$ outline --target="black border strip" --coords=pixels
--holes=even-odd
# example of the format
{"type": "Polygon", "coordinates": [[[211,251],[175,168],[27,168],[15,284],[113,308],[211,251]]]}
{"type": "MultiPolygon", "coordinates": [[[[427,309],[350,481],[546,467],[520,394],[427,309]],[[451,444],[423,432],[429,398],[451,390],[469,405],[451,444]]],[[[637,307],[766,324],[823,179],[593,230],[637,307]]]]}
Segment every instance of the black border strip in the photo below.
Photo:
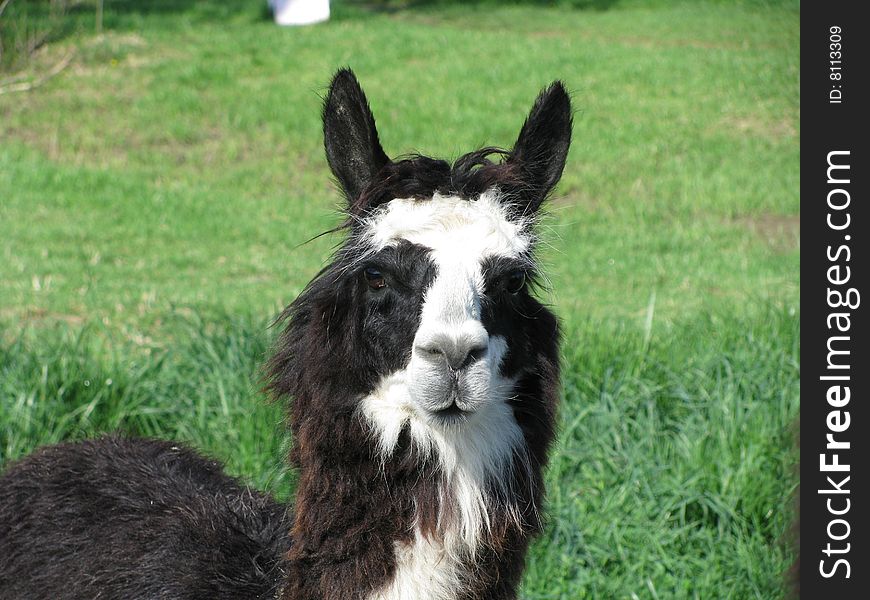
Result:
{"type": "Polygon", "coordinates": [[[870,302],[870,297],[861,298],[868,264],[863,239],[870,231],[866,208],[868,171],[866,129],[870,107],[864,81],[870,62],[866,41],[870,31],[870,23],[857,14],[862,3],[820,2],[804,5],[801,27],[801,174],[802,258],[801,266],[802,348],[806,350],[801,389],[800,591],[804,598],[858,599],[870,597],[867,517],[870,476],[867,467],[869,429],[867,380],[870,376],[864,302],[870,302]]]}

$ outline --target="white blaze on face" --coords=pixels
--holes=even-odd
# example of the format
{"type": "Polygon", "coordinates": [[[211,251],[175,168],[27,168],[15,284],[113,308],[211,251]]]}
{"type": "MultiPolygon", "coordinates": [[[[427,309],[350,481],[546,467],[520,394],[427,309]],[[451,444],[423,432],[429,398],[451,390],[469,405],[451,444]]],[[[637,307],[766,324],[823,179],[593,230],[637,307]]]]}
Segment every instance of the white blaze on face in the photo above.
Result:
{"type": "Polygon", "coordinates": [[[428,248],[438,271],[424,297],[420,323],[407,366],[383,379],[377,389],[363,400],[360,411],[373,428],[385,459],[390,457],[405,426],[419,450],[438,459],[448,485],[449,502],[442,502],[442,522],[453,524],[442,532],[444,545],[420,537],[419,532],[413,546],[397,548],[398,571],[392,584],[373,597],[387,599],[410,598],[429,581],[438,600],[454,597],[463,575],[456,570],[479,546],[481,534],[489,527],[487,485],[506,486],[511,479],[505,474],[515,456],[523,456],[523,437],[508,401],[517,382],[499,375],[500,366],[508,350],[505,338],[488,334],[481,320],[481,299],[484,289],[483,262],[491,257],[523,257],[532,243],[527,223],[510,221],[494,190],[473,201],[436,195],[430,200],[398,199],[390,201],[370,218],[365,243],[376,251],[404,240],[428,248]],[[444,364],[452,351],[458,360],[469,351],[475,358],[464,366],[460,396],[449,394],[455,387],[455,373],[444,364]],[[434,413],[454,403],[467,413],[455,422],[440,420],[434,413]],[[432,553],[443,557],[432,565],[432,553]],[[444,350],[442,354],[426,350],[434,347],[444,350]]]}
{"type": "Polygon", "coordinates": [[[490,255],[516,256],[528,249],[531,238],[523,231],[524,223],[509,220],[496,192],[488,191],[472,202],[455,197],[435,195],[431,200],[396,199],[389,202],[371,219],[370,240],[377,249],[402,240],[406,240],[432,249],[434,253],[447,259],[464,257],[469,264],[490,255]]]}

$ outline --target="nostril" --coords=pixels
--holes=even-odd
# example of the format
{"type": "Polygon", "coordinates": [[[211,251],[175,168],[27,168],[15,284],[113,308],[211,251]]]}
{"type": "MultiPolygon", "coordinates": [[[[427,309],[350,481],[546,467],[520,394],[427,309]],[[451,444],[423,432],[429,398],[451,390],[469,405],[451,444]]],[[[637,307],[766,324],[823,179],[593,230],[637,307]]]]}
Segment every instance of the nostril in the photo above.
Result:
{"type": "Polygon", "coordinates": [[[427,345],[420,345],[416,347],[418,351],[425,356],[432,358],[440,358],[445,354],[443,349],[439,346],[434,344],[429,344],[427,345]]]}
{"type": "Polygon", "coordinates": [[[477,362],[485,357],[488,347],[487,345],[479,345],[469,349],[469,350],[458,369],[463,369],[468,367],[477,362]]]}

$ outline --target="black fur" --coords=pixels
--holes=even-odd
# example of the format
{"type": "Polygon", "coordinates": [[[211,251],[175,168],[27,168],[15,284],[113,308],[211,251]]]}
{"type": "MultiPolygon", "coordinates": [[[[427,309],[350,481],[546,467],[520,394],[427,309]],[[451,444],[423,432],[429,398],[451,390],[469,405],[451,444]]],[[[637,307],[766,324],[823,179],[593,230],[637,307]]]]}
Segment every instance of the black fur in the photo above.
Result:
{"type": "MultiPolygon", "coordinates": [[[[483,192],[496,187],[510,215],[528,227],[562,172],[570,141],[571,113],[566,90],[557,81],[540,95],[511,152],[488,148],[464,155],[452,164],[420,155],[391,162],[382,149],[366,98],[350,70],[342,70],[334,77],[323,111],[326,157],[348,200],[347,237],[329,266],[319,273],[279,319],[285,326],[267,368],[269,390],[277,398],[291,398],[292,464],[300,470],[294,518],[270,497],[254,492],[222,474],[217,464],[167,442],[116,438],[47,447],[12,466],[0,479],[0,598],[96,598],[362,600],[389,582],[395,571],[395,543],[410,542],[415,523],[429,536],[437,539],[443,475],[432,460],[418,455],[405,431],[393,459],[383,464],[371,432],[358,413],[360,399],[373,390],[382,377],[406,365],[426,290],[437,273],[428,249],[408,243],[370,253],[365,246],[364,218],[393,198],[429,199],[436,191],[473,201],[483,192]],[[374,289],[365,278],[366,267],[381,272],[388,286],[374,289]]],[[[488,332],[506,337],[509,349],[501,371],[520,380],[511,407],[524,435],[530,466],[517,460],[510,471],[512,495],[492,489],[491,525],[457,600],[509,600],[515,598],[529,540],[541,528],[542,472],[553,437],[559,380],[558,325],[555,316],[532,296],[528,285],[513,290],[508,284],[519,269],[534,282],[532,251],[525,258],[487,262],[482,321],[488,332]],[[522,515],[520,524],[508,516],[513,509],[522,515]]]]}
{"type": "Polygon", "coordinates": [[[349,200],[354,200],[368,184],[376,173],[389,161],[380,145],[374,119],[362,90],[350,69],[341,69],[334,76],[323,108],[324,139],[325,149],[328,162],[349,200]]]}
{"type": "Polygon", "coordinates": [[[287,552],[289,521],[284,507],[265,494],[251,490],[223,473],[221,465],[177,444],[163,441],[107,437],[97,440],[48,446],[15,464],[0,478],[0,596],[3,600],[124,599],[232,600],[273,598],[283,577],[281,558],[287,552]]]}

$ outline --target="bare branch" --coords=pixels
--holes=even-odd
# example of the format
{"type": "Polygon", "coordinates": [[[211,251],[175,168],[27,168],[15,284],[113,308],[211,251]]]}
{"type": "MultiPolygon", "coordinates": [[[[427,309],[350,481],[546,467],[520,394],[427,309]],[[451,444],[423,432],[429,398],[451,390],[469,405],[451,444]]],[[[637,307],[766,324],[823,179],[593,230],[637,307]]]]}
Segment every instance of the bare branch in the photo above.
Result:
{"type": "Polygon", "coordinates": [[[50,79],[57,75],[69,65],[75,54],[75,50],[71,50],[67,55],[56,64],[48,71],[34,80],[30,81],[9,84],[4,86],[0,86],[0,95],[8,93],[30,91],[42,85],[50,79]]]}

